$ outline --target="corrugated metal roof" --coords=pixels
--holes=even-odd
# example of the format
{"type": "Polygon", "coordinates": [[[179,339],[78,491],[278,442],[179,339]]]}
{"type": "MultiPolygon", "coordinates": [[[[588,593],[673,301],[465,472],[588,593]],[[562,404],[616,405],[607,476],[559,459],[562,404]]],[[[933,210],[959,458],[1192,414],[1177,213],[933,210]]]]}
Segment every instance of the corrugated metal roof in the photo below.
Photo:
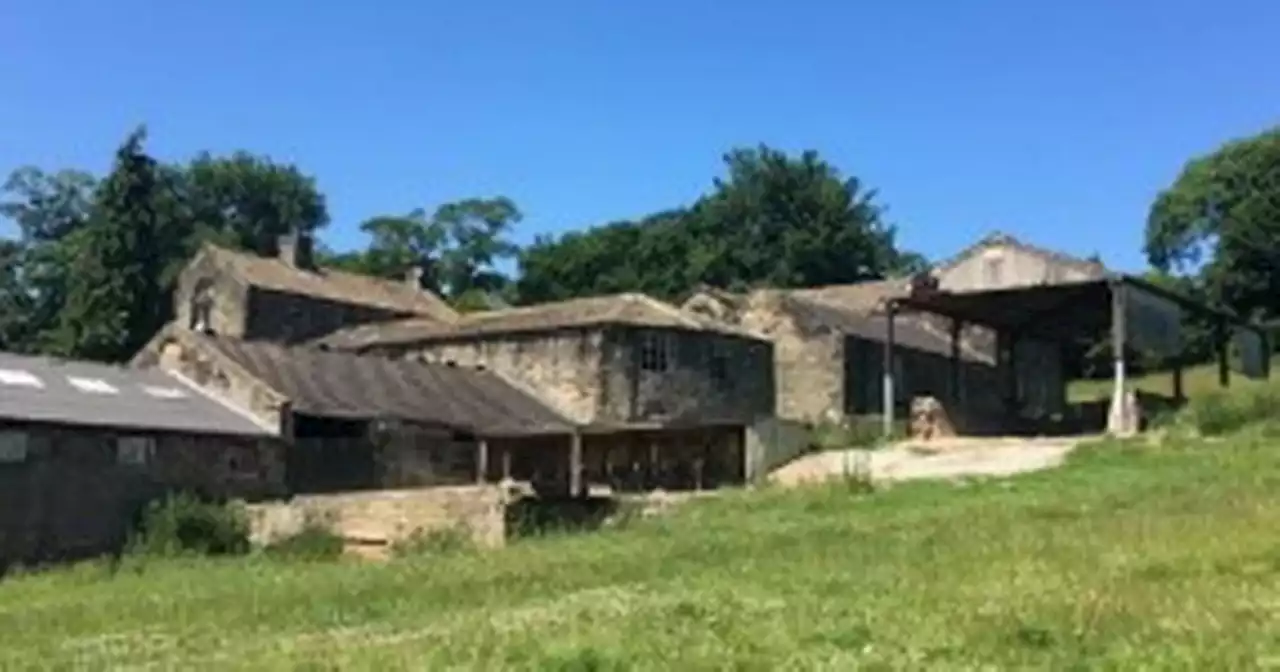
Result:
{"type": "Polygon", "coordinates": [[[368,419],[384,418],[437,423],[489,436],[514,436],[573,432],[574,425],[543,402],[492,372],[469,368],[324,350],[310,347],[285,347],[265,342],[192,335],[195,339],[230,359],[271,388],[289,398],[294,411],[318,416],[368,419]]]}
{"type": "Polygon", "coordinates": [[[203,434],[255,435],[266,436],[274,433],[252,418],[207,396],[178,378],[158,370],[135,369],[89,362],[30,356],[0,352],[0,417],[11,420],[203,434]]]}

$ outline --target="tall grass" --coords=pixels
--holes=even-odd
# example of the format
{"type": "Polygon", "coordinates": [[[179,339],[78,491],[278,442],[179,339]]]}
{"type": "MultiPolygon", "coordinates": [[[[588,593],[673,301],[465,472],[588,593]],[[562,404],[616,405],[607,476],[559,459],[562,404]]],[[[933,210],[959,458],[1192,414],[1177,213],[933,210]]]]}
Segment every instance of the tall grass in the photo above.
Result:
{"type": "MultiPolygon", "coordinates": [[[[1252,669],[1280,663],[1280,453],[1264,434],[1243,430],[1211,444],[1191,438],[1099,442],[1078,450],[1063,469],[1005,480],[906,484],[872,494],[836,484],[797,491],[768,489],[691,503],[670,516],[634,521],[621,530],[535,538],[496,552],[414,554],[382,564],[288,563],[255,556],[225,559],[176,558],[117,575],[92,565],[0,582],[0,668],[383,669],[1252,669]]],[[[1254,416],[1263,403],[1238,402],[1254,416]]]]}

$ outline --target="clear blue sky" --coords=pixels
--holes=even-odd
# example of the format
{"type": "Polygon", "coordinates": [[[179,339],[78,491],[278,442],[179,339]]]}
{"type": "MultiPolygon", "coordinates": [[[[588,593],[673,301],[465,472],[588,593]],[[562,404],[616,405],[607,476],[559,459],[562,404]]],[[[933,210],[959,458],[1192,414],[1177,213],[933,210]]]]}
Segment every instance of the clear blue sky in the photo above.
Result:
{"type": "Polygon", "coordinates": [[[615,0],[305,2],[298,0],[197,2],[0,0],[0,172],[25,164],[104,170],[114,145],[137,123],[150,125],[153,152],[169,159],[242,148],[296,163],[317,177],[334,215],[327,241],[341,248],[360,244],[359,220],[471,195],[509,195],[527,212],[518,239],[636,216],[690,201],[709,187],[726,149],[762,141],[787,149],[815,148],[839,167],[879,189],[905,244],[937,259],[996,227],[1041,244],[1085,255],[1096,250],[1118,268],[1140,268],[1142,230],[1148,203],[1190,157],[1280,121],[1279,3],[1273,0],[1017,2],[1012,0],[904,2],[615,0]]]}

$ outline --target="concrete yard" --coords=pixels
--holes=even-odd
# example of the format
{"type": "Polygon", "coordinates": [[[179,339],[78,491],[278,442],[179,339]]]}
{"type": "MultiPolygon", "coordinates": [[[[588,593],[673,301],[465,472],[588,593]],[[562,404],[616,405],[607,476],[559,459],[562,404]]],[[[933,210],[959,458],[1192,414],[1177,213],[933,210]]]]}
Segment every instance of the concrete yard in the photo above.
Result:
{"type": "Polygon", "coordinates": [[[1059,466],[1069,453],[1084,437],[1049,438],[962,438],[934,440],[926,443],[905,442],[877,450],[856,449],[828,451],[804,456],[773,472],[769,480],[782,485],[795,485],[824,481],[853,472],[870,473],[872,480],[887,481],[975,476],[1006,476],[1059,466]]]}

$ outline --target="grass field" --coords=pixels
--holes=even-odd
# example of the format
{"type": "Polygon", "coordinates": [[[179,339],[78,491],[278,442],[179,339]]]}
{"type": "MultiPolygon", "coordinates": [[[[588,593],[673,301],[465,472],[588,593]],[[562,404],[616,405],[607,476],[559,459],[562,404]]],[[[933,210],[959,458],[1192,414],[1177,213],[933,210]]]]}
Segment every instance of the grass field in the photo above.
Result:
{"type": "MultiPolygon", "coordinates": [[[[1189,398],[1220,388],[1216,362],[1188,367],[1183,372],[1184,394],[1189,398]]],[[[1082,380],[1072,381],[1068,387],[1068,399],[1075,402],[1109,398],[1113,387],[1113,382],[1110,378],[1099,380],[1082,380]]],[[[1134,387],[1140,390],[1171,397],[1173,393],[1173,381],[1171,372],[1163,371],[1133,378],[1132,382],[1134,387]]],[[[1246,380],[1237,370],[1232,370],[1231,381],[1246,380]]],[[[1272,358],[1272,371],[1280,371],[1280,358],[1272,358]]]]}
{"type": "Polygon", "coordinates": [[[1223,440],[1111,443],[1082,448],[1064,468],[1002,482],[912,484],[867,494],[843,485],[800,491],[741,493],[690,505],[676,514],[593,535],[540,538],[487,554],[460,553],[377,564],[287,562],[267,559],[150,561],[113,572],[101,564],[26,576],[0,582],[0,668],[167,669],[854,669],[994,666],[1047,669],[1223,669],[1280,665],[1280,454],[1271,435],[1252,430],[1223,440]]]}

